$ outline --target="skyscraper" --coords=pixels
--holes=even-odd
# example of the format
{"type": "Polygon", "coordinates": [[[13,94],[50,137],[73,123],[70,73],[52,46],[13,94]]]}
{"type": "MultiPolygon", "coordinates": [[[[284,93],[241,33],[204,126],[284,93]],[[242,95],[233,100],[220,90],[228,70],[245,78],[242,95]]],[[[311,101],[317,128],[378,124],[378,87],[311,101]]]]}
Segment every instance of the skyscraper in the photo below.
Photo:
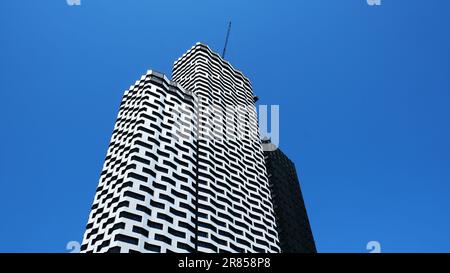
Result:
{"type": "Polygon", "coordinates": [[[81,252],[196,252],[280,252],[271,197],[258,130],[254,100],[251,85],[248,79],[205,45],[197,44],[174,63],[172,82],[163,75],[151,70],[125,92],[120,108],[81,247],[81,252]]]}
{"type": "MultiPolygon", "coordinates": [[[[315,253],[317,252],[307,213],[294,163],[278,148],[274,148],[264,152],[266,163],[267,172],[270,184],[272,197],[276,219],[277,229],[279,237],[281,252],[288,253],[315,253]]],[[[265,140],[266,144],[271,145],[269,141],[265,140]]]]}
{"type": "Polygon", "coordinates": [[[195,248],[195,229],[196,164],[197,151],[196,147],[195,124],[191,124],[196,117],[196,102],[194,94],[184,89],[161,74],[152,70],[145,75],[125,92],[123,97],[92,207],[81,248],[81,252],[192,252],[195,248]],[[190,115],[183,115],[184,119],[179,119],[180,115],[174,114],[182,111],[188,112],[190,115]],[[188,128],[193,125],[195,129],[181,132],[179,128],[188,128]]]}
{"type": "Polygon", "coordinates": [[[197,95],[198,103],[198,171],[197,175],[198,191],[198,250],[204,252],[278,252],[279,248],[268,181],[264,164],[264,157],[258,130],[257,116],[251,84],[246,77],[206,46],[198,43],[173,64],[173,80],[197,95]]]}

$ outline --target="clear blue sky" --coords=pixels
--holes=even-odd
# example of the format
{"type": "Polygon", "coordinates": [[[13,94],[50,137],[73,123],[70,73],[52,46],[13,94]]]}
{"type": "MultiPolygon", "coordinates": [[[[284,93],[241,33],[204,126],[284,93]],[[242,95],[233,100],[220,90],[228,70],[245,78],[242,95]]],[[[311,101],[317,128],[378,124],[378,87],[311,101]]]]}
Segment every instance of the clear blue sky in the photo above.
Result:
{"type": "Polygon", "coordinates": [[[281,119],[281,148],[296,164],[318,249],[322,252],[364,252],[367,241],[378,240],[384,252],[450,251],[450,31],[449,0],[382,0],[381,7],[369,7],[364,0],[224,1],[83,0],[80,7],[69,7],[64,0],[43,1],[29,0],[1,0],[0,5],[0,180],[0,252],[64,252],[67,241],[81,240],[123,91],[151,67],[170,76],[172,63],[198,40],[218,51],[222,50],[228,20],[233,22],[227,59],[252,80],[255,93],[263,104],[279,104],[281,119]]]}

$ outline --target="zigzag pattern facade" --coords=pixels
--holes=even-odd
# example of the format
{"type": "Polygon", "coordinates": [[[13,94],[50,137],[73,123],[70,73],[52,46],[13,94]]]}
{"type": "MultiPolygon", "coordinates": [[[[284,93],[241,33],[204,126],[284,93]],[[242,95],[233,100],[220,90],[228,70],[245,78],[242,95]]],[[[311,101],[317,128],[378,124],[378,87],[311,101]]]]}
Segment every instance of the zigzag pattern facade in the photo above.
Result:
{"type": "Polygon", "coordinates": [[[174,64],[173,83],[160,73],[150,71],[126,91],[122,100],[81,247],[83,252],[280,252],[273,208],[262,148],[258,133],[257,119],[252,88],[249,80],[205,45],[196,44],[174,64]],[[229,115],[221,115],[231,108],[237,110],[229,115]],[[217,139],[217,132],[228,132],[217,139]]]}
{"type": "Polygon", "coordinates": [[[81,248],[81,252],[193,252],[195,248],[195,203],[196,143],[195,129],[180,133],[178,128],[187,128],[196,117],[196,107],[193,95],[158,73],[150,71],[124,94],[92,208],[81,248]],[[190,115],[181,115],[187,119],[182,121],[172,113],[189,110],[190,115]]]}
{"type": "Polygon", "coordinates": [[[194,92],[197,97],[199,106],[198,117],[199,140],[198,207],[198,218],[199,232],[198,249],[203,252],[280,252],[272,203],[261,144],[258,133],[257,118],[252,87],[248,79],[205,45],[197,44],[174,63],[173,79],[185,88],[194,92]],[[214,132],[217,127],[224,127],[224,131],[231,130],[231,134],[216,138],[214,132]],[[230,108],[234,110],[231,116],[225,114],[230,108]]]}

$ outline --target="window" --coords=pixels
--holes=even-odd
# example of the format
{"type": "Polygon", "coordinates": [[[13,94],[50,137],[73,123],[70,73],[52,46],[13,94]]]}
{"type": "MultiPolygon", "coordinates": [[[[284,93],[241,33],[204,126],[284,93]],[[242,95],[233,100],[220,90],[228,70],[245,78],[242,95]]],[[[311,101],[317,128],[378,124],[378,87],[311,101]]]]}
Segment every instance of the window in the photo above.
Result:
{"type": "Polygon", "coordinates": [[[122,234],[118,234],[115,236],[115,240],[135,245],[138,245],[138,239],[133,237],[122,234]]]}

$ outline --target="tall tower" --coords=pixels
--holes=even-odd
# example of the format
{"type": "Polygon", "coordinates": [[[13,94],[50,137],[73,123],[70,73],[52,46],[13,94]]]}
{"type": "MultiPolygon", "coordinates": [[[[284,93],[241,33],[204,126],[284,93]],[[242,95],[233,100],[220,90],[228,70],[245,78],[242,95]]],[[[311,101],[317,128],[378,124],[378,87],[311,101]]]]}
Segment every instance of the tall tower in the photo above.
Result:
{"type": "MultiPolygon", "coordinates": [[[[278,148],[274,148],[264,152],[266,161],[266,165],[270,184],[276,219],[277,229],[279,237],[281,252],[288,253],[315,253],[317,252],[313,235],[310,225],[299,182],[294,163],[278,148]]],[[[269,141],[265,141],[267,145],[272,145],[269,141]]]]}
{"type": "Polygon", "coordinates": [[[273,209],[261,143],[259,138],[253,94],[249,80],[205,45],[197,44],[174,63],[173,82],[161,74],[151,70],[126,91],[123,98],[103,168],[81,247],[82,252],[280,252],[273,209]]]}
{"type": "Polygon", "coordinates": [[[81,252],[191,252],[195,250],[195,200],[196,160],[197,156],[195,126],[191,121],[196,119],[196,101],[193,93],[187,91],[161,74],[152,70],[145,75],[125,92],[121,104],[87,225],[81,248],[81,252]],[[184,115],[176,115],[181,112],[189,113],[184,115]]]}
{"type": "Polygon", "coordinates": [[[258,127],[254,97],[250,81],[240,72],[205,45],[198,43],[173,64],[173,80],[196,95],[198,100],[198,170],[197,177],[198,203],[197,207],[198,213],[198,250],[204,252],[279,252],[278,240],[270,192],[264,162],[264,157],[258,127]]]}

